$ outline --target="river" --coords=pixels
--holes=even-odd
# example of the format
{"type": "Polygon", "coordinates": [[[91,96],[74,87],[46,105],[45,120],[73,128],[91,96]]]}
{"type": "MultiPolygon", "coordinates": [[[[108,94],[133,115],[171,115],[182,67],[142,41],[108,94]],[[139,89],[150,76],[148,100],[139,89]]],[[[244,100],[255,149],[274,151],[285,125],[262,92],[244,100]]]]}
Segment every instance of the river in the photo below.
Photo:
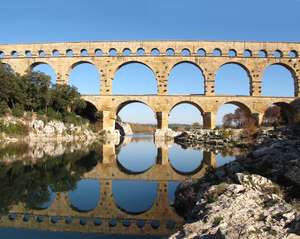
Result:
{"type": "Polygon", "coordinates": [[[206,170],[218,167],[235,159],[235,156],[222,152],[208,151],[197,149],[185,149],[174,143],[154,142],[152,136],[142,135],[138,135],[124,138],[121,144],[116,146],[111,143],[96,143],[89,145],[69,145],[51,144],[31,145],[9,145],[0,149],[0,214],[0,238],[41,238],[45,239],[62,238],[164,238],[178,230],[184,222],[182,218],[178,216],[172,206],[174,200],[176,188],[181,181],[188,178],[199,178],[205,174],[206,170]]]}

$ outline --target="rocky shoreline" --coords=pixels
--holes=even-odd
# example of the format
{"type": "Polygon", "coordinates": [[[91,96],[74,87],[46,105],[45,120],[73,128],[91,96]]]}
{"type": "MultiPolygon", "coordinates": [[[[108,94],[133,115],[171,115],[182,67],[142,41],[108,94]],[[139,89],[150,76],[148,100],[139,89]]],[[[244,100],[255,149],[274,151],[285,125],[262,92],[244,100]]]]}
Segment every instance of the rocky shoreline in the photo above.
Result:
{"type": "Polygon", "coordinates": [[[201,146],[201,147],[218,149],[238,147],[241,148],[247,148],[249,144],[249,139],[244,133],[242,129],[211,129],[213,130],[207,129],[195,129],[191,131],[186,131],[174,137],[174,141],[184,147],[189,148],[193,148],[201,146]]]}
{"type": "Polygon", "coordinates": [[[206,176],[196,181],[185,181],[177,188],[174,206],[178,213],[185,217],[187,222],[181,230],[169,238],[277,238],[300,238],[300,127],[289,127],[265,132],[257,137],[255,141],[250,147],[250,152],[245,156],[214,170],[209,171],[206,176]]]}
{"type": "Polygon", "coordinates": [[[103,134],[93,131],[91,127],[87,124],[77,125],[64,123],[60,121],[54,120],[47,122],[37,119],[30,119],[18,118],[10,116],[10,117],[1,118],[0,121],[3,128],[12,129],[13,132],[5,132],[5,129],[0,135],[0,141],[2,145],[17,142],[37,143],[42,142],[60,142],[93,141],[102,138],[104,138],[103,134]]]}

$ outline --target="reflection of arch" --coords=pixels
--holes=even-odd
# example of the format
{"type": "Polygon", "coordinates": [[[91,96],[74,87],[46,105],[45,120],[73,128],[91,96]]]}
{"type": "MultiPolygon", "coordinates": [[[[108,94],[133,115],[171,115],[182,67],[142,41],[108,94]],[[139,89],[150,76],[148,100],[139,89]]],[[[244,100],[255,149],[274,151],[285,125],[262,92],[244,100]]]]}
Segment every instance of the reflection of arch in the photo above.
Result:
{"type": "Polygon", "coordinates": [[[159,187],[157,182],[153,181],[143,181],[121,180],[114,180],[112,183],[112,192],[115,205],[122,211],[128,214],[135,215],[142,214],[152,209],[155,205],[159,187]],[[125,205],[123,201],[133,202],[133,208],[131,208],[131,205],[125,205]],[[118,194],[114,193],[114,188],[117,188],[118,194]],[[138,205],[141,208],[137,208],[138,205]],[[147,199],[148,201],[144,200],[147,199]],[[141,204],[144,203],[144,205],[141,204]]]}
{"type": "MultiPolygon", "coordinates": [[[[296,96],[297,92],[296,85],[297,87],[297,79],[295,70],[289,65],[284,63],[273,63],[275,64],[270,64],[266,66],[263,72],[262,81],[262,92],[265,93],[266,87],[264,84],[266,84],[266,73],[269,68],[273,66],[279,66],[288,71],[290,74],[293,81],[292,84],[292,89],[291,96],[296,96]]],[[[283,88],[286,88],[286,81],[283,81],[286,79],[284,79],[280,82],[283,88]]],[[[274,96],[273,92],[272,94],[268,94],[266,95],[270,95],[274,96]]],[[[288,76],[287,78],[289,78],[288,76]]],[[[269,84],[271,84],[270,82],[269,84]]],[[[281,94],[280,96],[282,96],[281,94]]],[[[287,94],[286,96],[288,96],[287,94]]]]}
{"type": "Polygon", "coordinates": [[[143,170],[139,171],[133,171],[129,169],[121,163],[118,156],[117,155],[116,163],[117,161],[117,166],[120,171],[128,175],[135,175],[142,174],[146,172],[151,169],[154,165],[152,165],[149,167],[143,170]]]}
{"type": "MultiPolygon", "coordinates": [[[[69,192],[68,197],[68,202],[70,206],[74,211],[83,212],[89,212],[95,210],[95,209],[99,203],[100,199],[101,201],[100,188],[101,186],[99,181],[95,179],[81,179],[81,180],[77,182],[77,184],[82,183],[84,183],[83,185],[79,186],[77,185],[77,188],[73,191],[69,192]],[[77,197],[80,195],[88,197],[90,200],[90,192],[85,192],[88,188],[86,184],[86,183],[89,184],[93,183],[94,185],[92,186],[96,188],[96,189],[92,191],[95,193],[96,199],[97,200],[93,201],[93,207],[89,208],[91,207],[85,208],[87,209],[80,208],[80,205],[76,205],[76,202],[71,202],[73,201],[72,199],[73,195],[71,194],[75,194],[75,195],[75,198],[79,198],[77,197]],[[78,195],[76,195],[76,194],[80,194],[78,195]]],[[[82,203],[80,199],[80,203],[82,203]]]]}
{"type": "Polygon", "coordinates": [[[174,167],[171,160],[170,161],[170,166],[174,172],[175,172],[180,175],[190,176],[195,174],[199,172],[200,172],[200,171],[203,167],[203,166],[205,163],[203,159],[202,158],[200,165],[193,170],[191,171],[184,172],[179,170],[174,167]]]}

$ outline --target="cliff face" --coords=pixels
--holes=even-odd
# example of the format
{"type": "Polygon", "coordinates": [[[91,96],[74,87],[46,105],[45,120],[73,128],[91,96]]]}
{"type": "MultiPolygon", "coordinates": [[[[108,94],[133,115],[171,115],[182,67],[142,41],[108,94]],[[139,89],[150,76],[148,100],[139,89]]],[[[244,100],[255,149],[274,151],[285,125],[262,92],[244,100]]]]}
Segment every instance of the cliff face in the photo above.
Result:
{"type": "Polygon", "coordinates": [[[208,173],[205,177],[195,182],[183,182],[176,191],[175,208],[189,223],[184,226],[182,230],[170,238],[276,238],[299,238],[300,234],[300,140],[300,127],[293,128],[284,128],[273,131],[266,132],[258,137],[251,151],[248,155],[208,173]]]}

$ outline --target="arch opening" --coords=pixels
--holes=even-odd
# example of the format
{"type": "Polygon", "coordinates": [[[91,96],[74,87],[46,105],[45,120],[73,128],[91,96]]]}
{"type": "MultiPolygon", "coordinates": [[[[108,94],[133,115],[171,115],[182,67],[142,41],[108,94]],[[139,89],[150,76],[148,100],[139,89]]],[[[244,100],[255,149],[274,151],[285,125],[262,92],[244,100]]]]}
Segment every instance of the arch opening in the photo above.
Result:
{"type": "Polygon", "coordinates": [[[144,56],[145,54],[145,50],[142,48],[138,48],[137,51],[137,55],[140,56],[144,56]]]}
{"type": "Polygon", "coordinates": [[[237,102],[227,102],[224,104],[218,109],[216,117],[216,123],[217,127],[222,128],[233,128],[237,129],[249,127],[255,127],[257,122],[256,121],[253,117],[251,112],[249,108],[245,105],[243,103],[237,102]]]}
{"type": "Polygon", "coordinates": [[[66,55],[69,57],[73,57],[74,55],[73,50],[72,49],[68,49],[67,51],[66,49],[66,55]]]}
{"type": "Polygon", "coordinates": [[[56,57],[60,56],[60,52],[59,51],[55,49],[55,50],[52,51],[52,56],[56,57]]]}
{"type": "Polygon", "coordinates": [[[117,50],[115,48],[111,48],[109,51],[109,56],[117,56],[117,50]]]}
{"type": "Polygon", "coordinates": [[[260,50],[258,54],[258,56],[262,58],[266,58],[268,56],[267,51],[263,50],[260,50]]]}
{"type": "Polygon", "coordinates": [[[215,56],[222,56],[222,52],[219,48],[215,48],[217,49],[214,49],[212,55],[215,56]]]}
{"type": "Polygon", "coordinates": [[[273,57],[277,58],[281,58],[283,55],[282,51],[278,50],[275,50],[273,53],[273,57]]]}
{"type": "Polygon", "coordinates": [[[231,48],[228,52],[228,56],[231,57],[236,57],[237,55],[237,54],[236,50],[232,49],[231,48]]]}
{"type": "Polygon", "coordinates": [[[215,86],[215,90],[216,94],[221,95],[250,95],[250,86],[251,80],[250,75],[248,69],[244,66],[238,63],[231,63],[231,62],[223,65],[219,68],[216,74],[215,86]]]}
{"type": "Polygon", "coordinates": [[[180,94],[204,94],[204,77],[202,69],[197,65],[195,63],[189,62],[180,62],[173,67],[169,74],[168,79],[168,90],[169,94],[173,95],[180,94]]]}
{"type": "Polygon", "coordinates": [[[95,49],[94,53],[96,57],[97,56],[102,56],[103,54],[102,50],[100,49],[95,49]]]}
{"type": "Polygon", "coordinates": [[[32,52],[30,50],[26,50],[25,53],[26,58],[27,57],[31,57],[32,56],[32,52]]]}
{"type": "Polygon", "coordinates": [[[202,48],[200,49],[198,49],[197,54],[197,55],[202,57],[206,56],[206,51],[202,48]]]}
{"type": "Polygon", "coordinates": [[[129,124],[130,128],[127,132],[122,132],[122,129],[120,132],[122,136],[130,134],[140,134],[138,133],[147,134],[153,134],[155,131],[157,127],[157,122],[155,114],[153,110],[147,105],[143,102],[137,101],[127,101],[120,105],[117,111],[117,117],[118,115],[117,121],[122,122],[129,124]],[[137,117],[136,111],[137,112],[139,112],[137,117]]]}
{"type": "Polygon", "coordinates": [[[290,58],[297,58],[298,56],[298,52],[294,50],[291,50],[288,55],[290,58]]]}
{"type": "Polygon", "coordinates": [[[168,48],[166,51],[166,55],[169,56],[174,56],[175,54],[175,52],[173,48],[168,48]]]}
{"type": "Polygon", "coordinates": [[[11,54],[12,57],[18,57],[19,55],[20,54],[16,51],[12,51],[11,54]]]}
{"type": "Polygon", "coordinates": [[[83,56],[88,56],[88,51],[86,49],[82,49],[80,52],[80,55],[83,56]]]}
{"type": "Polygon", "coordinates": [[[123,55],[126,56],[130,56],[132,53],[130,49],[129,48],[125,48],[123,51],[123,55]]]}
{"type": "Polygon", "coordinates": [[[185,48],[181,51],[181,55],[184,56],[190,56],[191,54],[190,50],[186,48],[185,48]]]}
{"type": "Polygon", "coordinates": [[[75,108],[75,113],[83,118],[87,119],[90,122],[94,124],[100,119],[100,115],[98,113],[97,107],[95,105],[88,101],[85,101],[86,104],[84,108],[76,109],[75,108]]]}
{"type": "Polygon", "coordinates": [[[45,57],[46,55],[46,54],[43,50],[39,50],[38,53],[39,57],[45,57]]]}
{"type": "Polygon", "coordinates": [[[131,94],[136,95],[157,94],[157,82],[154,73],[151,68],[143,63],[137,62],[128,62],[119,67],[115,74],[112,84],[112,90],[113,94],[121,95],[126,94],[126,95],[131,94]]]}
{"type": "Polygon", "coordinates": [[[71,68],[72,70],[70,71],[69,78],[69,84],[72,86],[76,87],[81,94],[95,95],[99,95],[100,91],[100,74],[96,66],[89,62],[76,62],[71,68]]]}
{"type": "Polygon", "coordinates": [[[170,128],[175,131],[183,131],[187,130],[198,129],[203,127],[203,110],[197,105],[191,102],[181,102],[177,104],[170,110],[169,115],[169,128],[170,128]]]}
{"type": "Polygon", "coordinates": [[[41,62],[37,62],[39,63],[36,63],[31,66],[31,70],[35,72],[39,72],[49,76],[50,77],[50,81],[52,85],[56,84],[56,73],[52,67],[49,64],[41,62]]]}
{"type": "Polygon", "coordinates": [[[151,55],[154,56],[159,56],[160,55],[160,51],[156,48],[153,48],[151,51],[151,55]]]}
{"type": "Polygon", "coordinates": [[[294,115],[294,111],[291,105],[287,103],[283,102],[276,102],[267,108],[264,114],[262,122],[262,126],[268,127],[272,126],[275,127],[283,125],[288,125],[293,123],[294,115]]]}
{"type": "Polygon", "coordinates": [[[287,66],[282,64],[274,64],[267,67],[264,72],[262,80],[262,95],[265,96],[281,96],[285,97],[290,96],[294,96],[295,94],[295,80],[296,82],[295,74],[290,67],[287,66]]]}
{"type": "Polygon", "coordinates": [[[252,57],[252,51],[247,49],[244,51],[244,57],[252,57]]]}

